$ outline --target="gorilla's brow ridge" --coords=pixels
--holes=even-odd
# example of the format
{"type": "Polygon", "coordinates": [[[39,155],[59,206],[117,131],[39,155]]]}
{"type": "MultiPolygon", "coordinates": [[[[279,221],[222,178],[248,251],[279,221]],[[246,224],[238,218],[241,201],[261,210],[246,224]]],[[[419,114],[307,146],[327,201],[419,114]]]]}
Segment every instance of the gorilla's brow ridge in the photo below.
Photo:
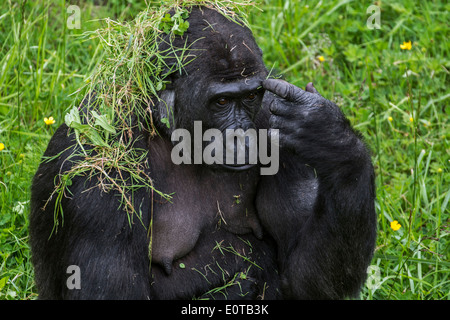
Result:
{"type": "Polygon", "coordinates": [[[235,97],[240,95],[244,95],[258,90],[262,85],[263,78],[256,76],[258,77],[241,79],[227,83],[219,82],[212,84],[208,89],[209,94],[214,97],[221,96],[230,96],[235,97]]]}

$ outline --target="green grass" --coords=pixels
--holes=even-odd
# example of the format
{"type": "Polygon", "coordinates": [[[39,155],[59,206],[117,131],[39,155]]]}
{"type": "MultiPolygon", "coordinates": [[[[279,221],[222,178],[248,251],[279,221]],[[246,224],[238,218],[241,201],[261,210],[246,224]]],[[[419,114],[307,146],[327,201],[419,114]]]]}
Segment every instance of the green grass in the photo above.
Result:
{"type": "MultiPolygon", "coordinates": [[[[259,3],[262,12],[256,9],[248,17],[267,64],[274,74],[283,73],[290,82],[303,87],[311,80],[325,97],[334,101],[340,106],[356,128],[362,132],[372,150],[377,178],[378,241],[372,265],[379,271],[379,277],[363,288],[361,299],[450,299],[450,239],[449,110],[446,106],[450,97],[448,89],[450,67],[448,38],[450,5],[445,1],[421,2],[405,0],[381,2],[381,29],[370,30],[365,23],[370,16],[366,11],[371,2],[365,4],[357,1],[294,1],[266,0],[259,3]],[[399,45],[411,39],[412,50],[401,50],[399,45]],[[392,230],[389,223],[395,219],[402,225],[398,231],[392,230]]],[[[92,68],[100,57],[97,40],[72,37],[101,26],[100,18],[130,20],[146,6],[142,1],[95,1],[105,5],[97,5],[92,1],[78,1],[81,11],[81,29],[68,29],[65,22],[68,16],[65,9],[71,1],[19,1],[1,1],[0,9],[0,141],[6,146],[0,153],[0,299],[36,299],[27,233],[31,180],[50,137],[57,126],[64,122],[64,115],[81,98],[74,93],[84,84],[92,68]],[[48,127],[42,119],[53,116],[57,122],[48,127]]]]}

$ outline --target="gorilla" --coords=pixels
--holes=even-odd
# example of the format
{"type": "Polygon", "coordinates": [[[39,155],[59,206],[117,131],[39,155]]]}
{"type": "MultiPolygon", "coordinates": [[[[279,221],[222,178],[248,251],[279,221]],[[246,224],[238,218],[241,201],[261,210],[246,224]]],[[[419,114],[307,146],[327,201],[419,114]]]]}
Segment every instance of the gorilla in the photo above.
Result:
{"type": "MultiPolygon", "coordinates": [[[[376,235],[376,218],[374,206],[374,174],[369,151],[362,139],[336,105],[320,95],[310,82],[303,90],[283,80],[270,78],[262,59],[262,52],[248,28],[228,19],[213,9],[194,7],[190,11],[188,31],[172,40],[191,47],[195,57],[182,71],[170,74],[170,83],[160,94],[161,100],[152,107],[152,118],[158,134],[152,135],[150,128],[133,128],[134,148],[147,149],[146,172],[158,190],[174,196],[168,202],[143,188],[135,190],[132,201],[141,214],[142,221],[130,225],[128,213],[120,206],[117,194],[100,189],[96,179],[81,175],[74,177],[60,204],[63,214],[55,218],[55,198],[52,194],[57,176],[74,166],[70,156],[78,146],[73,132],[63,123],[53,135],[32,183],[30,223],[30,242],[39,299],[340,299],[357,297],[366,278],[366,271],[373,254],[376,235]],[[270,145],[270,153],[278,152],[279,167],[275,174],[261,174],[262,162],[251,163],[247,155],[244,162],[210,163],[189,161],[175,165],[172,155],[175,142],[173,135],[179,128],[195,136],[195,122],[202,122],[200,135],[213,128],[224,134],[227,129],[267,130],[265,138],[278,136],[278,144],[270,145]],[[67,283],[74,265],[79,271],[79,286],[74,288],[67,283]],[[54,219],[62,220],[54,233],[54,219]],[[163,120],[170,119],[169,127],[163,120]]],[[[249,139],[245,139],[244,150],[249,148],[249,139]]],[[[208,143],[204,141],[200,148],[207,149],[208,143]]]]}

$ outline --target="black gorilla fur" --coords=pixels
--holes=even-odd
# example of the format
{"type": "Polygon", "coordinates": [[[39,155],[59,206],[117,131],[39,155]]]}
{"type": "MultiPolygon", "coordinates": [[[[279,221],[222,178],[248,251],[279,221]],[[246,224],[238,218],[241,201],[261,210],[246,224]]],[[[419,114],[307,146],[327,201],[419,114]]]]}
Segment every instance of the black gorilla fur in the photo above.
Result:
{"type": "Polygon", "coordinates": [[[189,19],[191,26],[180,41],[192,43],[199,57],[186,66],[184,74],[173,74],[172,85],[161,94],[173,109],[174,115],[170,130],[158,120],[168,115],[164,105],[154,108],[153,116],[160,135],[151,138],[148,131],[134,131],[135,147],[148,149],[148,174],[152,177],[157,189],[174,195],[171,203],[154,198],[143,188],[134,193],[134,204],[143,214],[143,223],[137,221],[130,227],[126,213],[119,208],[119,200],[113,192],[105,193],[96,186],[97,180],[79,175],[73,179],[69,194],[62,200],[63,218],[57,231],[53,235],[55,198],[45,204],[54,189],[55,177],[72,166],[67,159],[75,147],[74,136],[65,124],[58,128],[43,156],[61,155],[53,161],[41,163],[33,181],[30,223],[30,239],[39,297],[45,299],[187,299],[195,297],[239,299],[337,299],[356,296],[365,280],[375,243],[376,223],[374,208],[374,177],[369,153],[358,135],[353,130],[337,106],[320,96],[310,83],[304,91],[280,80],[266,80],[267,72],[262,61],[262,54],[249,30],[227,19],[213,10],[194,8],[189,19]],[[216,166],[173,164],[170,156],[173,145],[169,136],[174,128],[185,128],[192,132],[193,120],[202,120],[204,130],[211,128],[278,128],[280,132],[280,168],[276,175],[260,176],[258,165],[247,170],[231,171],[216,166]],[[81,289],[67,289],[67,270],[69,265],[79,266],[81,273],[81,289]],[[149,237],[145,226],[149,225],[152,200],[154,207],[152,266],[148,256],[149,237]],[[226,109],[218,109],[217,98],[225,95],[227,104],[226,109]]]}

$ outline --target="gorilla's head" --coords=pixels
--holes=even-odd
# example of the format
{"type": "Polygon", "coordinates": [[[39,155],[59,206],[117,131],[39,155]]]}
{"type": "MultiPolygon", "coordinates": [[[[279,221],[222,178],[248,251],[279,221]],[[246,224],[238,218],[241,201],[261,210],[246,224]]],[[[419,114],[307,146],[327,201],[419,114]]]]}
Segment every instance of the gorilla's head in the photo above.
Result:
{"type": "MultiPolygon", "coordinates": [[[[171,40],[166,39],[162,46],[166,46],[169,42],[176,48],[189,48],[186,54],[190,55],[187,64],[183,66],[182,72],[173,72],[169,78],[171,82],[160,95],[163,102],[158,104],[156,117],[169,119],[169,128],[164,123],[159,123],[159,128],[164,134],[169,135],[176,129],[186,129],[194,136],[194,121],[201,121],[203,133],[209,129],[219,129],[225,142],[225,129],[242,129],[244,132],[251,128],[256,129],[254,122],[256,115],[260,109],[264,92],[261,86],[262,81],[267,77],[267,70],[262,59],[262,52],[256,43],[251,31],[246,27],[228,19],[220,13],[212,9],[193,7],[188,20],[190,24],[189,29],[182,36],[178,36],[171,40]]],[[[251,168],[247,156],[244,164],[230,163],[224,159],[223,167],[240,170],[251,168]]],[[[182,58],[179,52],[177,59],[172,59],[167,64],[176,63],[182,58]]],[[[245,142],[247,150],[249,140],[245,142]]],[[[203,147],[210,144],[206,142],[203,147]]]]}

